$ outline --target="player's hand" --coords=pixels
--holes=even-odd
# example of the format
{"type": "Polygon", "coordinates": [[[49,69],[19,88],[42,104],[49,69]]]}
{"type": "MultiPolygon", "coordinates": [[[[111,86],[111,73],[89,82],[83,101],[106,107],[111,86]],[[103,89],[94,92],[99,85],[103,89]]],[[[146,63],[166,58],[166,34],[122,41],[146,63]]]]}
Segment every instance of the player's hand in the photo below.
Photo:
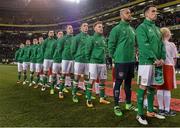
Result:
{"type": "Polygon", "coordinates": [[[115,64],[113,62],[112,65],[113,69],[115,66],[115,64]]]}
{"type": "Polygon", "coordinates": [[[115,62],[113,58],[112,59],[112,67],[115,67],[115,62]]]}
{"type": "Polygon", "coordinates": [[[160,60],[156,60],[154,63],[154,65],[158,67],[159,66],[161,66],[161,61],[160,60]]]}
{"type": "Polygon", "coordinates": [[[160,65],[163,66],[164,64],[164,60],[162,58],[160,61],[160,65]]]}

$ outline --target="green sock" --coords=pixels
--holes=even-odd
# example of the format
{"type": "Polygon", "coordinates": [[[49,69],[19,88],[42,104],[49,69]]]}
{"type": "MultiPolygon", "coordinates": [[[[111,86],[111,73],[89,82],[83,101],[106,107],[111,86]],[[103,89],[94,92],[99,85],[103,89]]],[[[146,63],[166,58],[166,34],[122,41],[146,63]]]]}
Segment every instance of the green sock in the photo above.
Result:
{"type": "Polygon", "coordinates": [[[100,98],[104,98],[105,93],[105,89],[104,84],[99,84],[100,95],[99,93],[100,97],[100,98]]]}
{"type": "Polygon", "coordinates": [[[59,91],[62,92],[64,88],[65,82],[65,76],[61,76],[60,78],[60,82],[59,91]]]}
{"type": "Polygon", "coordinates": [[[144,96],[145,90],[139,88],[137,92],[137,99],[138,113],[139,115],[143,115],[143,106],[144,96]]]}
{"type": "Polygon", "coordinates": [[[66,84],[62,83],[61,82],[59,89],[60,92],[62,92],[64,88],[64,85],[66,84]]]}
{"type": "Polygon", "coordinates": [[[33,74],[31,72],[30,77],[30,82],[34,81],[33,80],[33,74]]]}
{"type": "Polygon", "coordinates": [[[43,78],[43,84],[45,85],[47,83],[47,79],[48,79],[46,74],[43,78]]]}
{"type": "Polygon", "coordinates": [[[38,84],[40,79],[40,75],[37,75],[36,80],[36,84],[38,84]]]}
{"type": "Polygon", "coordinates": [[[52,77],[51,89],[54,89],[54,85],[55,85],[57,81],[55,76],[52,77]]]}
{"type": "Polygon", "coordinates": [[[26,81],[27,77],[26,72],[24,74],[24,81],[26,81]]]}
{"type": "Polygon", "coordinates": [[[21,78],[21,72],[18,72],[18,80],[22,79],[21,78]]]}
{"type": "Polygon", "coordinates": [[[72,75],[70,76],[71,80],[70,78],[71,84],[71,88],[73,91],[73,84],[74,80],[73,82],[74,76],[75,75],[72,75]]]}
{"type": "Polygon", "coordinates": [[[154,88],[150,87],[149,86],[147,90],[147,94],[148,108],[148,112],[153,112],[154,111],[153,108],[154,95],[155,91],[154,88]]]}
{"type": "Polygon", "coordinates": [[[85,94],[87,97],[87,88],[89,81],[87,80],[84,81],[85,85],[84,83],[85,89],[85,94]]]}
{"type": "Polygon", "coordinates": [[[92,84],[89,83],[87,86],[87,91],[86,92],[87,96],[87,100],[91,101],[92,89],[92,84]]]}
{"type": "Polygon", "coordinates": [[[73,83],[72,95],[76,95],[77,91],[78,87],[77,89],[78,85],[78,81],[76,80],[74,80],[73,83]]]}

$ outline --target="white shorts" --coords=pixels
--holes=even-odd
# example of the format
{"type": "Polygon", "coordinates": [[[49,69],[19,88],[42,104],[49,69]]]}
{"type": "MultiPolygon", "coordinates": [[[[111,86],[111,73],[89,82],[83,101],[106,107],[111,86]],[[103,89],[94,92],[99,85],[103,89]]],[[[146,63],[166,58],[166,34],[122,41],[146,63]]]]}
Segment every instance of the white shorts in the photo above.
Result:
{"type": "Polygon", "coordinates": [[[53,63],[52,69],[52,73],[57,74],[61,73],[61,63],[53,63]]]}
{"type": "Polygon", "coordinates": [[[66,74],[71,73],[73,73],[74,70],[73,66],[74,68],[74,61],[72,60],[62,60],[62,73],[68,73],[66,74]]]}
{"type": "Polygon", "coordinates": [[[36,72],[39,73],[43,70],[43,64],[39,63],[36,63],[36,72]]]}
{"type": "Polygon", "coordinates": [[[146,86],[150,86],[153,85],[153,65],[139,65],[138,68],[138,72],[137,83],[140,85],[146,86]]]}
{"type": "Polygon", "coordinates": [[[35,72],[36,66],[36,64],[31,62],[30,65],[30,70],[31,72],[35,72]]]}
{"type": "Polygon", "coordinates": [[[26,70],[27,71],[30,63],[28,62],[23,62],[23,70],[26,70]]]}
{"type": "Polygon", "coordinates": [[[90,64],[86,63],[75,62],[74,67],[74,74],[77,75],[83,75],[81,74],[85,75],[89,75],[89,65],[90,64]]]}
{"type": "Polygon", "coordinates": [[[45,59],[44,59],[43,66],[43,70],[46,71],[50,71],[48,70],[52,68],[53,60],[45,59]]]}
{"type": "Polygon", "coordinates": [[[17,64],[18,68],[18,72],[22,72],[23,70],[23,64],[18,62],[17,64]]]}
{"type": "Polygon", "coordinates": [[[89,64],[89,67],[90,79],[96,80],[98,77],[101,81],[101,79],[107,79],[107,73],[106,64],[89,64]]]}

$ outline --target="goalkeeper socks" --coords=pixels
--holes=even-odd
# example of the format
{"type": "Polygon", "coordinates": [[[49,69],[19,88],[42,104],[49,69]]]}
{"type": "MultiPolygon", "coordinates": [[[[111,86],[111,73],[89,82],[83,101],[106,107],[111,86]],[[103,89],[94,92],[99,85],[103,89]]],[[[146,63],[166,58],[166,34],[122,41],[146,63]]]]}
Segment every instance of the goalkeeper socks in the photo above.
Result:
{"type": "Polygon", "coordinates": [[[124,82],[124,87],[126,98],[126,104],[131,104],[131,79],[132,81],[131,77],[127,77],[124,82]]]}
{"type": "Polygon", "coordinates": [[[120,88],[120,87],[123,81],[123,79],[119,80],[116,80],[115,83],[113,90],[114,100],[115,106],[118,106],[119,104],[120,88]]]}

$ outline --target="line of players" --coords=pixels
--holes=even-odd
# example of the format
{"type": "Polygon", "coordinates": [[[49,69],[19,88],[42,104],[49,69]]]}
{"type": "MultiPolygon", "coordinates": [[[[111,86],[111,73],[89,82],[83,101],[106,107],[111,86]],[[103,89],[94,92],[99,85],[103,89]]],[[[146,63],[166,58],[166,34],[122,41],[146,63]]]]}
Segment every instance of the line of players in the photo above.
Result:
{"type": "Polygon", "coordinates": [[[21,74],[22,68],[24,73],[24,78],[23,85],[27,84],[27,70],[30,63],[30,81],[29,86],[35,85],[34,88],[36,88],[42,84],[41,90],[44,92],[49,81],[50,83],[50,94],[54,94],[54,87],[57,83],[59,87],[59,98],[62,99],[64,98],[64,92],[69,91],[65,87],[65,78],[69,75],[72,87],[72,98],[73,102],[77,103],[79,101],[78,97],[81,93],[78,93],[78,84],[80,81],[81,76],[83,76],[84,80],[86,99],[87,99],[86,103],[87,107],[93,107],[92,98],[92,86],[97,79],[99,79],[99,95],[100,97],[99,102],[103,104],[109,104],[110,102],[105,99],[105,81],[107,78],[107,74],[106,63],[105,59],[107,52],[107,44],[105,39],[103,36],[103,25],[101,21],[97,21],[93,27],[95,32],[93,36],[89,36],[88,31],[88,24],[83,22],[80,28],[81,32],[75,36],[73,36],[73,28],[70,24],[66,26],[66,34],[65,36],[61,30],[57,34],[57,41],[54,37],[54,31],[52,30],[48,32],[48,38],[43,41],[43,37],[39,37],[39,40],[33,38],[33,43],[34,44],[30,45],[30,40],[26,40],[26,44],[23,48],[23,44],[20,45],[20,49],[16,53],[15,58],[18,63],[18,79],[17,83],[21,82],[20,81],[21,74]],[[36,71],[36,79],[34,82],[34,74],[36,71]]]}
{"type": "Polygon", "coordinates": [[[71,25],[67,25],[66,30],[66,34],[64,37],[62,32],[57,33],[58,39],[54,40],[54,31],[49,31],[47,39],[38,45],[40,47],[36,48],[38,42],[33,40],[33,45],[29,47],[29,41],[25,41],[27,46],[21,49],[17,54],[16,58],[18,62],[23,62],[24,78],[24,83],[26,83],[26,73],[29,61],[30,63],[30,85],[33,84],[33,76],[35,63],[39,63],[36,66],[37,77],[36,84],[38,84],[40,77],[40,73],[43,67],[43,82],[42,89],[44,91],[49,78],[50,80],[50,94],[54,94],[54,86],[58,80],[59,88],[59,98],[63,100],[64,96],[63,92],[65,81],[65,77],[70,75],[72,86],[72,99],[76,104],[79,100],[77,95],[78,83],[82,74],[84,78],[86,101],[87,107],[93,107],[92,98],[92,86],[96,79],[99,79],[100,97],[99,103],[107,104],[111,103],[105,99],[105,95],[104,88],[107,77],[107,73],[105,61],[105,57],[107,53],[112,57],[114,66],[115,78],[113,91],[114,99],[114,112],[116,116],[123,116],[119,103],[120,87],[124,81],[124,88],[126,96],[126,100],[125,109],[128,110],[137,111],[136,119],[140,124],[145,125],[149,124],[145,117],[161,119],[165,119],[165,115],[176,115],[170,111],[170,89],[165,88],[166,86],[174,88],[172,83],[175,82],[173,70],[174,68],[176,56],[175,57],[176,52],[170,52],[172,51],[176,51],[174,45],[168,41],[170,38],[171,33],[169,32],[168,36],[162,32],[160,30],[155,24],[155,20],[157,19],[157,8],[153,5],[149,5],[143,9],[145,18],[143,22],[138,26],[136,30],[130,26],[131,16],[131,11],[127,8],[121,9],[120,12],[121,21],[111,31],[108,39],[108,51],[106,41],[103,35],[103,25],[101,21],[96,22],[93,26],[95,32],[93,36],[88,36],[88,24],[83,22],[80,28],[81,32],[73,37],[73,28],[71,25]],[[138,82],[139,88],[137,91],[137,102],[138,110],[131,102],[131,82],[134,75],[135,47],[136,37],[137,40],[139,56],[138,77],[138,82]],[[154,99],[155,89],[158,89],[153,85],[159,85],[166,91],[158,90],[158,101],[160,104],[160,112],[158,113],[154,111],[153,103],[154,99]],[[146,116],[145,115],[143,109],[144,94],[147,93],[148,106],[146,116]],[[163,93],[167,92],[166,102],[168,102],[168,112],[164,111],[163,102],[163,93]],[[170,83],[162,82],[168,80],[165,78],[170,76],[171,71],[171,79],[169,79],[170,83]],[[48,75],[49,69],[52,69],[52,74],[48,75]],[[166,69],[168,73],[164,71],[163,67],[169,67],[166,69]],[[163,80],[163,74],[168,74],[163,80]],[[57,80],[58,73],[60,76],[57,80]],[[167,55],[172,53],[174,55],[167,55]],[[156,75],[153,75],[155,71],[156,75]],[[164,47],[164,42],[166,42],[164,47]]]}

